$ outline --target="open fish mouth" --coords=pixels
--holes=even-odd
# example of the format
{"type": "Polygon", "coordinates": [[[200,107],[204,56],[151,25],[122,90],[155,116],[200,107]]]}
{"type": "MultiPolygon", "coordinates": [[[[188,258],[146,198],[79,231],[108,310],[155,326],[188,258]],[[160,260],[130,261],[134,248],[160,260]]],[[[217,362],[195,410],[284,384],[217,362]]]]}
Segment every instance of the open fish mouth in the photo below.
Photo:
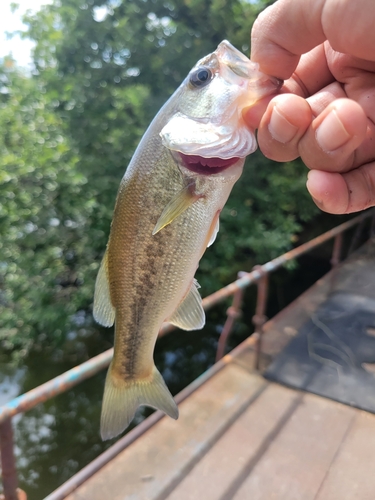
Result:
{"type": "Polygon", "coordinates": [[[211,157],[209,158],[201,156],[195,155],[187,155],[180,152],[179,151],[179,155],[182,161],[184,166],[189,170],[196,173],[206,175],[211,175],[219,173],[225,170],[233,165],[238,162],[241,158],[236,157],[225,159],[217,157],[211,157]]]}

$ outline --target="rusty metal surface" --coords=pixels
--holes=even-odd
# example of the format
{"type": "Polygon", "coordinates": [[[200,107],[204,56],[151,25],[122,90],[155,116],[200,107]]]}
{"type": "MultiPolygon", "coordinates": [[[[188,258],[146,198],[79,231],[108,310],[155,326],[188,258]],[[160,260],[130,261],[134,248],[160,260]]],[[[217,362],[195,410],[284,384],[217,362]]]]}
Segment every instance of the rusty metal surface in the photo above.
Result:
{"type": "MultiPolygon", "coordinates": [[[[17,494],[16,499],[19,500],[27,500],[27,496],[25,492],[19,488],[17,488],[16,492],[17,494]]],[[[0,494],[0,500],[7,500],[4,494],[0,494]]]]}
{"type": "MultiPolygon", "coordinates": [[[[331,260],[330,262],[332,267],[336,266],[340,263],[342,250],[343,234],[342,232],[335,237],[334,242],[333,250],[331,260]]],[[[363,221],[361,221],[361,222],[358,226],[359,228],[363,221]]]]}
{"type": "Polygon", "coordinates": [[[218,440],[200,461],[198,466],[194,467],[181,481],[167,498],[169,500],[215,500],[229,499],[228,490],[244,472],[248,463],[257,459],[264,449],[271,433],[276,434],[275,429],[282,430],[282,424],[286,419],[298,396],[295,392],[276,385],[270,384],[263,392],[234,423],[232,427],[218,440]]]}
{"type": "MultiPolygon", "coordinates": [[[[206,310],[223,301],[231,295],[236,295],[235,301],[240,303],[242,290],[252,284],[260,281],[258,293],[259,299],[257,309],[260,314],[256,313],[254,319],[258,329],[257,333],[259,340],[261,335],[264,321],[264,314],[267,289],[266,284],[266,276],[290,261],[331,239],[336,237],[334,248],[333,263],[339,262],[341,245],[341,234],[348,229],[362,222],[367,218],[375,216],[375,210],[372,209],[349,221],[286,253],[248,273],[243,273],[239,279],[218,291],[203,299],[203,305],[206,310]]],[[[68,390],[75,385],[97,373],[108,366],[113,354],[113,348],[103,353],[53,379],[21,396],[16,398],[0,408],[0,425],[15,415],[28,410],[40,403],[68,390]]],[[[226,335],[228,335],[238,312],[235,306],[229,313],[226,335]]],[[[161,418],[155,414],[154,420],[142,427],[134,434],[134,438],[129,437],[128,440],[134,439],[161,418]]],[[[164,324],[159,336],[167,334],[175,328],[171,324],[164,324]]],[[[215,370],[219,371],[225,364],[225,357],[222,361],[215,370]]],[[[206,380],[205,376],[198,378],[197,387],[201,385],[201,380],[206,380]]],[[[5,429],[5,441],[10,437],[6,436],[9,430],[5,429]]],[[[51,498],[64,498],[62,497],[47,497],[51,498]]],[[[226,348],[221,345],[222,351],[226,348]]],[[[91,473],[96,468],[92,467],[91,473]]]]}
{"type": "MultiPolygon", "coordinates": [[[[0,408],[0,423],[10,417],[28,410],[40,403],[68,390],[75,385],[97,373],[109,365],[111,359],[113,354],[113,348],[103,353],[74,368],[30,391],[14,399],[0,408]]],[[[216,305],[232,295],[239,289],[245,288],[259,280],[263,275],[274,271],[294,259],[329,240],[339,234],[354,226],[363,220],[374,215],[375,210],[371,209],[300,246],[270,261],[249,273],[243,273],[243,276],[232,283],[203,299],[203,306],[206,311],[213,306],[216,305]]],[[[160,337],[175,329],[171,324],[164,324],[160,333],[160,337]]]]}
{"type": "MultiPolygon", "coordinates": [[[[266,353],[274,356],[278,353],[271,349],[268,342],[268,337],[271,337],[272,349],[277,343],[279,352],[285,344],[290,338],[289,329],[291,324],[299,325],[299,323],[303,323],[326,297],[331,288],[331,273],[338,273],[346,276],[345,266],[349,268],[351,274],[355,274],[364,267],[361,263],[363,255],[371,254],[375,243],[368,248],[364,248],[359,252],[360,260],[355,256],[350,260],[332,271],[313,286],[313,291],[309,290],[274,318],[265,324],[264,346],[266,353]],[[283,340],[277,340],[281,336],[283,340]]],[[[49,496],[45,500],[61,500],[80,485],[87,480],[112,459],[147,431],[152,432],[152,426],[162,418],[161,412],[156,412],[137,428],[133,430],[97,459],[49,496]]],[[[179,403],[192,394],[196,388],[207,382],[210,378],[227,364],[232,361],[251,370],[254,361],[255,337],[252,336],[225,357],[178,395],[176,399],[179,403]]],[[[351,282],[347,285],[352,287],[351,282]]],[[[262,311],[258,308],[258,313],[262,311]]]]}
{"type": "MultiPolygon", "coordinates": [[[[286,421],[280,432],[269,440],[267,448],[259,459],[244,466],[242,473],[227,491],[230,495],[223,498],[230,498],[234,500],[253,499],[262,500],[316,500],[321,486],[345,439],[357,410],[336,403],[313,395],[295,392],[295,396],[302,395],[300,403],[286,421]]],[[[352,482],[356,477],[356,470],[352,469],[350,476],[352,482]]],[[[354,495],[350,500],[364,500],[361,496],[354,495]]],[[[329,500],[339,500],[343,497],[332,495],[329,500]]],[[[371,484],[375,485],[375,476],[373,475],[371,484]]]]}
{"type": "MultiPolygon", "coordinates": [[[[224,356],[228,338],[232,330],[234,324],[236,320],[240,317],[242,313],[241,308],[243,296],[243,289],[238,288],[234,294],[233,299],[232,305],[228,308],[227,313],[227,319],[225,323],[222,331],[219,338],[217,350],[216,355],[216,363],[224,356]]],[[[246,273],[241,272],[238,274],[241,278],[241,275],[246,273]]]]}
{"type": "Polygon", "coordinates": [[[328,493],[323,500],[374,499],[368,494],[375,489],[375,476],[371,473],[373,438],[362,444],[375,428],[375,416],[371,415],[367,422],[362,421],[362,412],[337,403],[273,384],[264,385],[261,377],[235,368],[235,363],[231,363],[225,369],[203,386],[181,405],[181,420],[177,423],[169,419],[164,419],[146,433],[136,444],[120,453],[114,461],[106,466],[70,495],[65,500],[89,499],[94,500],[131,498],[135,500],[193,500],[197,499],[214,500],[256,498],[260,500],[313,500],[318,498],[321,486],[334,470],[328,493]],[[345,483],[352,495],[335,495],[334,486],[342,494],[340,466],[345,466],[345,483]],[[366,474],[358,473],[358,468],[363,464],[366,474]],[[359,495],[353,494],[357,487],[359,495]]]}
{"type": "Polygon", "coordinates": [[[18,492],[17,494],[18,485],[15,460],[13,445],[13,432],[11,419],[8,419],[0,424],[0,452],[1,462],[2,478],[4,494],[4,500],[18,500],[18,492]]]}
{"type": "Polygon", "coordinates": [[[259,376],[250,373],[233,363],[229,363],[206,384],[202,385],[197,391],[180,405],[180,416],[178,422],[165,418],[160,421],[134,444],[123,451],[110,463],[105,466],[68,497],[61,496],[67,500],[88,499],[92,500],[103,499],[119,500],[128,499],[155,499],[166,498],[171,490],[190,469],[194,467],[215,442],[221,438],[238,418],[262,393],[269,384],[259,376]]]}
{"type": "Polygon", "coordinates": [[[51,398],[68,390],[82,381],[92,376],[107,366],[111,360],[113,348],[93,358],[58,376],[22,395],[12,400],[6,404],[0,407],[0,423],[17,414],[29,410],[38,404],[51,398]]]}
{"type": "Polygon", "coordinates": [[[365,412],[357,412],[353,420],[349,430],[334,460],[329,469],[318,493],[314,500],[374,500],[375,494],[374,456],[375,442],[375,417],[365,412]]]}
{"type": "MultiPolygon", "coordinates": [[[[256,342],[256,346],[255,369],[258,370],[260,369],[260,358],[262,345],[263,327],[267,320],[265,314],[267,305],[268,295],[268,289],[269,277],[268,273],[262,273],[261,277],[257,283],[257,297],[255,314],[252,319],[252,321],[255,327],[255,331],[254,331],[256,342]]],[[[261,266],[255,266],[255,269],[259,268],[261,266]]]]}
{"type": "MultiPolygon", "coordinates": [[[[154,413],[129,432],[112,446],[57,489],[45,498],[45,500],[62,500],[84,482],[129,446],[142,435],[143,435],[165,416],[163,412],[159,411],[155,411],[154,413]]],[[[178,394],[174,397],[178,405],[181,403],[237,357],[246,351],[253,342],[248,339],[238,346],[185,388],[178,394]]]]}

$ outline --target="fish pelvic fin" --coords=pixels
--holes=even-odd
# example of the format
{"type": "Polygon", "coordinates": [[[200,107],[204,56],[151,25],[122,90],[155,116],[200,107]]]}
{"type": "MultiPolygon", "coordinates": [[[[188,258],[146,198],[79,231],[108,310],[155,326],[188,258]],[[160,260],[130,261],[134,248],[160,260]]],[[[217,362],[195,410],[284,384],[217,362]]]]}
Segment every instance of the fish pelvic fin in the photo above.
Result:
{"type": "Polygon", "coordinates": [[[114,374],[114,370],[110,367],[107,374],[104,392],[101,417],[101,436],[103,440],[111,439],[119,434],[128,427],[132,420],[138,407],[142,405],[146,405],[162,411],[174,419],[178,419],[179,413],[178,408],[161,375],[155,366],[150,377],[143,379],[133,380],[127,381],[114,374]]]}
{"type": "Polygon", "coordinates": [[[108,273],[108,251],[106,251],[103,258],[96,281],[95,288],[94,299],[93,314],[95,321],[96,321],[103,326],[108,327],[112,326],[115,320],[115,309],[111,303],[108,273]]]}
{"type": "Polygon", "coordinates": [[[184,212],[188,208],[202,196],[195,193],[195,181],[192,181],[175,195],[169,203],[167,204],[159,218],[153,230],[152,235],[154,235],[170,223],[184,212]]]}
{"type": "Polygon", "coordinates": [[[198,282],[194,279],[189,292],[168,320],[171,323],[185,331],[202,329],[205,324],[205,313],[203,309],[202,302],[198,289],[200,288],[198,282]]]}

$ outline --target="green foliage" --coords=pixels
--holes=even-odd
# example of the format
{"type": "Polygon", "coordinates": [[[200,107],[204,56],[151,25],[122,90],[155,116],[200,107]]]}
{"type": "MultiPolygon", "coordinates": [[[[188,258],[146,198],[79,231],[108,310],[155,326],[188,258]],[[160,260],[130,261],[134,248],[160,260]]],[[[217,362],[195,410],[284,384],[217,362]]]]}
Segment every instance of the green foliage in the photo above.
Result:
{"type": "Polygon", "coordinates": [[[94,262],[82,263],[82,258],[89,247],[88,241],[81,241],[79,235],[93,209],[91,200],[82,196],[87,180],[77,167],[77,155],[66,140],[64,127],[52,104],[47,103],[44,88],[38,82],[23,76],[11,67],[2,66],[0,70],[1,91],[0,99],[0,220],[1,241],[0,278],[1,287],[0,302],[0,316],[1,320],[0,341],[4,348],[20,348],[20,353],[24,354],[34,341],[51,338],[55,341],[61,338],[63,331],[69,324],[68,318],[76,313],[82,306],[83,295],[86,294],[86,304],[91,296],[91,290],[86,290],[78,296],[75,292],[83,283],[86,269],[98,265],[94,262]]]}
{"type": "MultiPolygon", "coordinates": [[[[247,53],[251,26],[257,13],[267,2],[254,3],[241,0],[106,0],[56,0],[36,14],[26,16],[30,37],[36,41],[34,75],[29,79],[5,64],[0,70],[3,89],[0,95],[0,220],[2,257],[0,261],[0,344],[5,348],[16,348],[24,354],[37,342],[52,345],[64,342],[68,335],[91,328],[91,310],[95,276],[106,244],[116,193],[121,178],[142,134],[157,111],[180,83],[197,60],[214,49],[224,37],[247,53]]],[[[274,257],[292,245],[303,223],[314,215],[315,209],[306,192],[304,167],[299,163],[276,165],[257,153],[251,157],[221,217],[221,230],[217,241],[201,262],[199,275],[204,296],[234,278],[237,271],[274,257]]]]}

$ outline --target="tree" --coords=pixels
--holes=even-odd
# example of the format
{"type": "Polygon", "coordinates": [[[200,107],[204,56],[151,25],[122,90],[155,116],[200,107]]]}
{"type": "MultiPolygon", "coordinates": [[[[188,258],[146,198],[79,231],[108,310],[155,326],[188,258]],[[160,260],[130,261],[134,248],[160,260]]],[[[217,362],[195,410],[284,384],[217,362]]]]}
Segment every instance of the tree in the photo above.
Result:
{"type": "MultiPolygon", "coordinates": [[[[33,78],[22,77],[15,71],[2,68],[4,91],[0,113],[0,126],[2,131],[10,127],[13,139],[0,139],[4,153],[1,168],[6,180],[1,184],[6,202],[3,221],[8,249],[0,271],[3,277],[2,298],[3,346],[22,345],[25,350],[36,340],[46,338],[63,341],[67,333],[89,325],[95,276],[107,241],[116,193],[121,178],[141,136],[154,115],[199,58],[212,51],[224,37],[247,53],[251,25],[257,13],[267,3],[238,0],[106,0],[56,0],[36,14],[27,16],[28,35],[37,42],[34,56],[36,69],[33,78]]],[[[277,167],[258,153],[250,159],[222,215],[220,236],[201,263],[199,276],[204,296],[233,279],[239,268],[249,269],[254,263],[263,262],[290,247],[303,222],[317,213],[304,188],[305,169],[299,162],[277,167]]]]}
{"type": "Polygon", "coordinates": [[[0,315],[1,319],[0,340],[3,347],[11,349],[16,347],[21,355],[26,353],[32,343],[50,338],[57,342],[62,337],[67,318],[72,317],[83,306],[84,297],[90,301],[91,290],[85,290],[84,281],[85,265],[76,256],[88,252],[89,244],[79,236],[93,208],[90,197],[85,196],[87,179],[77,168],[77,155],[67,139],[61,118],[54,111],[55,103],[47,101],[44,86],[38,81],[24,76],[7,60],[0,68],[0,229],[2,236],[0,243],[1,251],[0,274],[0,315]],[[73,293],[80,287],[80,295],[73,293]]]}

